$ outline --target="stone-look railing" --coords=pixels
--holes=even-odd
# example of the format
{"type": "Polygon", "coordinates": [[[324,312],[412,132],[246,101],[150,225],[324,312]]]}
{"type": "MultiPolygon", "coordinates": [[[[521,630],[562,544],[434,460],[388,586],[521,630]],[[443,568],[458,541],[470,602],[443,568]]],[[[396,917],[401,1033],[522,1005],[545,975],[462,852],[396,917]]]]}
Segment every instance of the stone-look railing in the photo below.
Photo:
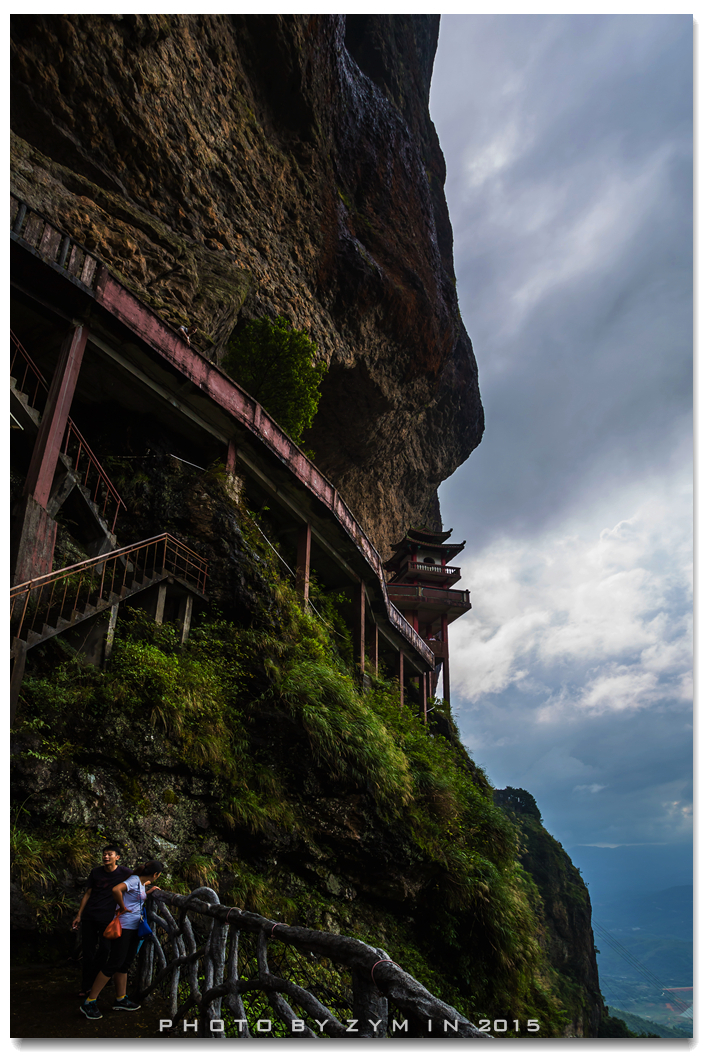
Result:
{"type": "Polygon", "coordinates": [[[66,234],[56,228],[40,214],[11,195],[11,233],[22,240],[46,259],[66,271],[69,276],[78,281],[90,290],[94,289],[97,279],[99,263],[83,246],[66,234]]]}
{"type": "Polygon", "coordinates": [[[125,324],[154,350],[172,364],[207,396],[241,423],[288,468],[302,485],[324,505],[356,546],[378,581],[389,622],[412,647],[430,669],[434,669],[434,657],[428,645],[388,596],[382,559],[361,526],[334,486],[257,402],[214,364],[186,344],[173,328],[165,323],[121,284],[78,243],[59,231],[38,213],[11,195],[11,236],[26,243],[54,265],[65,269],[70,276],[87,287],[100,305],[125,324]]]}
{"type": "Polygon", "coordinates": [[[164,891],[154,891],[148,902],[148,918],[155,935],[142,948],[137,973],[137,990],[131,993],[137,1000],[162,1006],[158,1029],[165,1036],[231,1037],[370,1038],[403,1037],[490,1038],[452,1007],[439,1000],[391,960],[386,952],[349,937],[274,922],[260,915],[221,905],[215,891],[203,886],[186,896],[164,891]]]}

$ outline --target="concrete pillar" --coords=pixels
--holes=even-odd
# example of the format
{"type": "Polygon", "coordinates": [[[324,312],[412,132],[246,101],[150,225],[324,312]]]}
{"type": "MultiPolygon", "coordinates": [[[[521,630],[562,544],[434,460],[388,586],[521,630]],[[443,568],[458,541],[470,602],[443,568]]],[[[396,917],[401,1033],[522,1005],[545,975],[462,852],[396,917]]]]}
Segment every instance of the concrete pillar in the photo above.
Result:
{"type": "Polygon", "coordinates": [[[163,624],[163,620],[167,590],[167,581],[162,581],[159,585],[155,616],[155,624],[159,625],[163,624]]]}
{"type": "Polygon", "coordinates": [[[228,447],[226,459],[226,471],[229,476],[234,476],[236,472],[236,457],[237,455],[235,443],[231,439],[228,443],[228,447]]]}
{"type": "Polygon", "coordinates": [[[378,632],[378,627],[376,623],[372,622],[369,629],[367,638],[368,642],[368,653],[373,671],[376,676],[378,675],[379,649],[378,632]]]}
{"type": "Polygon", "coordinates": [[[178,620],[181,626],[181,645],[187,641],[189,634],[192,620],[193,602],[193,595],[189,593],[180,601],[179,608],[178,620]]]}
{"type": "Polygon", "coordinates": [[[64,340],[58,363],[51,382],[49,393],[36,440],[24,489],[25,494],[34,498],[43,508],[47,508],[54,476],[88,336],[88,328],[81,323],[73,327],[64,340]]]}
{"type": "Polygon", "coordinates": [[[397,664],[397,675],[399,680],[400,700],[400,706],[404,706],[404,656],[402,651],[399,650],[397,664]]]}
{"type": "Polygon", "coordinates": [[[446,615],[443,615],[441,620],[442,624],[442,638],[444,646],[444,656],[442,669],[443,677],[443,699],[451,706],[450,691],[449,649],[448,630],[448,620],[446,615]]]}
{"type": "Polygon", "coordinates": [[[33,451],[21,501],[15,517],[18,528],[13,558],[13,583],[17,584],[51,572],[56,533],[56,523],[47,511],[56,469],[88,335],[88,328],[80,324],[74,326],[65,338],[52,380],[33,451]]]}
{"type": "Polygon", "coordinates": [[[363,580],[353,587],[352,594],[354,613],[354,649],[355,657],[358,662],[362,675],[365,669],[365,613],[366,609],[365,584],[363,580]]]}
{"type": "Polygon", "coordinates": [[[13,533],[12,584],[17,585],[51,572],[57,529],[57,523],[50,516],[47,511],[30,496],[26,496],[20,499],[12,519],[13,533]]]}
{"type": "Polygon", "coordinates": [[[108,628],[105,637],[103,656],[103,666],[108,664],[112,651],[114,639],[115,629],[117,621],[119,608],[119,603],[113,605],[110,609],[110,614],[108,624],[108,628]]]}
{"type": "Polygon", "coordinates": [[[434,671],[430,674],[430,694],[434,697],[436,693],[437,688],[442,665],[440,661],[435,667],[434,671]]]}
{"type": "Polygon", "coordinates": [[[10,709],[10,726],[14,723],[19,693],[23,679],[25,669],[26,657],[26,648],[18,645],[15,650],[15,654],[11,661],[10,709]]]}
{"type": "Polygon", "coordinates": [[[311,552],[311,525],[307,523],[300,528],[298,535],[296,572],[296,591],[300,599],[305,603],[309,597],[310,564],[311,552]]]}
{"type": "Polygon", "coordinates": [[[427,725],[427,691],[428,675],[424,673],[419,678],[420,705],[424,722],[427,725]]]}

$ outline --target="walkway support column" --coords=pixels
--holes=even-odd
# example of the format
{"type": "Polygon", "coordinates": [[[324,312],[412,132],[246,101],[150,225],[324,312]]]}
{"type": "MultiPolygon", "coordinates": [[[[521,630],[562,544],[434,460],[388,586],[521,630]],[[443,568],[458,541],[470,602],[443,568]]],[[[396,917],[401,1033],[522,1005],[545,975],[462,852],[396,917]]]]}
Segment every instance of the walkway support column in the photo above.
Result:
{"type": "Polygon", "coordinates": [[[15,654],[11,661],[10,709],[10,726],[14,723],[20,688],[22,684],[24,674],[26,659],[26,647],[17,645],[15,649],[15,654]]]}
{"type": "Polygon", "coordinates": [[[442,626],[442,638],[444,650],[444,655],[442,667],[443,681],[443,698],[451,707],[450,688],[449,651],[448,628],[448,620],[446,615],[443,615],[441,620],[442,626]]]}
{"type": "Polygon", "coordinates": [[[82,324],[75,324],[64,340],[51,384],[34,447],[19,509],[15,516],[18,524],[17,549],[13,565],[13,583],[18,584],[51,571],[56,533],[56,523],[47,510],[55,474],[88,335],[88,328],[82,324]]]}
{"type": "Polygon", "coordinates": [[[235,443],[231,440],[228,443],[228,448],[227,452],[225,469],[227,474],[232,477],[236,474],[236,461],[237,455],[235,443]]]}
{"type": "Polygon", "coordinates": [[[366,608],[365,589],[365,584],[362,580],[354,586],[352,594],[354,610],[354,653],[362,675],[365,670],[365,612],[366,608]]]}
{"type": "Polygon", "coordinates": [[[181,627],[181,644],[185,644],[189,636],[192,620],[193,604],[194,596],[189,592],[185,597],[181,598],[179,603],[178,620],[181,627]]]}
{"type": "Polygon", "coordinates": [[[156,608],[154,620],[156,625],[162,625],[164,616],[167,591],[167,581],[162,581],[158,587],[158,592],[156,604],[156,608]]]}
{"type": "Polygon", "coordinates": [[[428,675],[423,672],[419,679],[420,704],[424,723],[427,724],[427,687],[428,675]]]}
{"type": "Polygon", "coordinates": [[[307,602],[309,594],[311,544],[311,523],[306,523],[299,529],[298,538],[296,572],[296,592],[303,603],[307,602]]]}
{"type": "Polygon", "coordinates": [[[370,628],[368,638],[368,653],[373,671],[375,676],[378,676],[379,647],[378,634],[378,627],[376,623],[372,621],[370,628]]]}
{"type": "Polygon", "coordinates": [[[404,655],[402,651],[399,650],[397,662],[397,675],[399,680],[400,702],[400,706],[403,707],[404,703],[404,655]]]}
{"type": "Polygon", "coordinates": [[[54,373],[34,448],[24,489],[25,493],[46,509],[51,492],[54,476],[89,332],[85,325],[76,323],[64,340],[56,369],[54,373]]]}
{"type": "Polygon", "coordinates": [[[113,647],[116,624],[118,619],[119,603],[115,603],[110,609],[110,615],[108,623],[108,628],[105,637],[103,656],[103,665],[106,666],[110,659],[113,647]]]}

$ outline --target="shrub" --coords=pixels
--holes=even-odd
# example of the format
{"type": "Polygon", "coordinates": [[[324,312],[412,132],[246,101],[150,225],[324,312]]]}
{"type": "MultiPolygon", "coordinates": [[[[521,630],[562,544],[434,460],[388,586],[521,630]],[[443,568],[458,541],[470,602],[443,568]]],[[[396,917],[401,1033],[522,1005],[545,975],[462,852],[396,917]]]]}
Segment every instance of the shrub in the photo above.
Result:
{"type": "Polygon", "coordinates": [[[247,325],[242,332],[231,340],[222,367],[259,402],[296,443],[300,444],[304,430],[311,426],[320,400],[320,384],[328,367],[323,363],[315,363],[316,346],[305,332],[293,328],[284,317],[278,316],[273,320],[262,318],[247,325]]]}

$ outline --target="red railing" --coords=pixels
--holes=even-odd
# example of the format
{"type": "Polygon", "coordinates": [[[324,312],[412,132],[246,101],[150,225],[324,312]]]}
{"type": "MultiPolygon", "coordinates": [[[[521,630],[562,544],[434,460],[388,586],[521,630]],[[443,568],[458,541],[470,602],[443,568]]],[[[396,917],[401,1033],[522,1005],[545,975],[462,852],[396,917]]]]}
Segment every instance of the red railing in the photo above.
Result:
{"type": "Polygon", "coordinates": [[[105,608],[129,592],[170,574],[181,578],[203,594],[207,579],[207,563],[202,557],[169,534],[165,533],[73,565],[12,587],[10,594],[10,627],[12,636],[26,640],[31,631],[41,631],[45,623],[56,629],[62,618],[64,629],[90,608],[92,613],[105,608]]]}
{"type": "MultiPolygon", "coordinates": [[[[81,480],[80,484],[89,490],[91,500],[107,523],[109,512],[113,515],[110,531],[114,531],[120,507],[127,509],[119,494],[73,421],[69,417],[61,451],[71,459],[76,476],[81,480]]],[[[17,379],[17,388],[27,395],[31,407],[42,413],[49,387],[46,380],[17,337],[11,329],[11,376],[17,379]],[[25,387],[31,388],[31,394],[25,387]]]]}
{"type": "Polygon", "coordinates": [[[17,379],[17,389],[27,395],[29,405],[41,414],[48,390],[48,384],[39,370],[12,330],[10,330],[11,344],[11,357],[10,376],[17,379]]]}

